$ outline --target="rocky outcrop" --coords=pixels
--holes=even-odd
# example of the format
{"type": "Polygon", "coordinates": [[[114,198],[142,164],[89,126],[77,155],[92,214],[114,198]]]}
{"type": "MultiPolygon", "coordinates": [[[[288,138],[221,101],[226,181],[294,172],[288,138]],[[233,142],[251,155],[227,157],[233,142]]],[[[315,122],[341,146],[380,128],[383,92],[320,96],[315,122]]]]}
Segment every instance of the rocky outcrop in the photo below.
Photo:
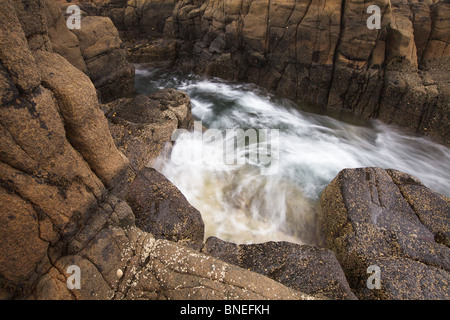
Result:
{"type": "MultiPolygon", "coordinates": [[[[169,220],[181,210],[190,209],[175,187],[154,172],[142,172],[127,191],[129,161],[116,147],[109,130],[107,120],[100,108],[94,85],[85,74],[58,54],[53,52],[45,19],[45,1],[33,0],[20,1],[0,0],[0,96],[0,297],[4,299],[266,299],[309,299],[313,297],[298,292],[259,274],[239,268],[170,241],[159,239],[137,227],[135,215],[129,205],[117,196],[127,192],[130,199],[159,202],[168,199],[175,199],[164,216],[169,220]],[[80,288],[69,289],[73,274],[70,267],[77,267],[80,271],[80,288]],[[148,190],[155,180],[157,190],[148,190]],[[148,193],[145,198],[139,198],[142,192],[148,193]],[[151,181],[148,185],[145,180],[150,177],[151,181]]],[[[178,106],[165,105],[174,114],[177,125],[187,126],[178,106]]],[[[188,236],[196,240],[189,232],[202,232],[189,229],[188,236]]],[[[193,217],[177,215],[185,220],[193,217]]]]}
{"type": "Polygon", "coordinates": [[[106,17],[93,17],[89,16],[83,18],[81,22],[83,28],[71,30],[79,39],[81,52],[86,63],[87,73],[98,90],[101,101],[105,103],[121,97],[128,97],[134,95],[134,66],[127,62],[125,50],[121,46],[122,42],[120,38],[117,30],[110,19],[106,17]]]}
{"type": "Polygon", "coordinates": [[[339,261],[342,266],[351,287],[359,298],[366,299],[449,299],[450,251],[448,239],[450,228],[450,203],[449,199],[428,189],[412,176],[393,170],[385,170],[377,168],[362,168],[343,170],[325,190],[321,198],[322,218],[322,225],[327,247],[335,252],[339,261]],[[371,265],[380,269],[381,287],[371,290],[367,287],[368,269],[371,265]]]}
{"type": "Polygon", "coordinates": [[[125,37],[135,37],[133,38],[145,37],[151,39],[155,39],[159,38],[163,35],[166,24],[166,20],[171,17],[177,0],[96,0],[92,1],[78,1],[79,6],[87,13],[91,15],[102,15],[110,18],[114,24],[125,37]]]}
{"type": "Polygon", "coordinates": [[[329,250],[306,245],[301,245],[285,242],[269,242],[260,244],[240,245],[224,241],[214,237],[209,237],[201,251],[221,260],[264,275],[298,291],[317,296],[322,296],[331,299],[356,299],[348,284],[344,274],[333,252],[329,250]]]}
{"type": "Polygon", "coordinates": [[[66,25],[66,21],[63,16],[60,8],[58,4],[52,1],[46,1],[44,6],[45,10],[48,32],[48,37],[54,51],[62,56],[76,67],[88,75],[97,89],[99,97],[104,104],[120,97],[131,97],[134,93],[134,66],[127,61],[127,55],[118,32],[116,28],[110,19],[106,17],[88,16],[83,16],[81,22],[82,28],[69,30],[66,25]],[[110,67],[112,64],[114,68],[110,67]]]}
{"type": "Polygon", "coordinates": [[[117,146],[130,160],[133,171],[138,172],[146,166],[154,166],[156,160],[164,151],[168,151],[173,143],[172,138],[172,133],[177,129],[191,129],[193,119],[192,118],[190,99],[186,93],[170,89],[165,89],[149,96],[140,95],[133,98],[118,99],[105,106],[106,115],[110,122],[110,129],[117,146]]]}
{"type": "Polygon", "coordinates": [[[368,3],[357,0],[323,1],[307,0],[285,1],[179,1],[173,15],[174,35],[183,42],[180,51],[180,62],[197,71],[259,84],[281,95],[323,105],[330,109],[347,109],[364,118],[378,118],[385,122],[409,128],[416,132],[432,136],[449,144],[449,94],[447,81],[442,79],[442,74],[450,75],[450,51],[447,45],[448,35],[440,31],[448,29],[450,4],[444,1],[427,1],[381,0],[370,2],[380,7],[382,15],[380,30],[367,28],[366,22],[370,15],[366,13],[368,3]]]}
{"type": "MultiPolygon", "coordinates": [[[[161,36],[165,39],[176,39],[178,43],[176,58],[178,66],[198,73],[255,83],[283,96],[318,104],[333,110],[348,110],[364,118],[376,118],[388,123],[408,128],[414,132],[430,136],[443,143],[449,144],[450,87],[448,81],[450,70],[450,53],[447,30],[450,26],[450,3],[446,1],[416,0],[379,0],[369,3],[358,0],[333,0],[257,1],[235,0],[226,1],[210,0],[178,0],[171,14],[168,14],[175,1],[121,1],[99,1],[95,2],[97,10],[110,17],[112,4],[124,12],[121,16],[134,18],[136,22],[117,24],[125,30],[138,30],[140,35],[152,40],[161,36]],[[366,24],[371,15],[367,11],[368,5],[377,5],[381,11],[380,29],[369,29],[366,24]],[[161,17],[167,17],[165,23],[157,19],[145,18],[153,16],[150,8],[162,4],[161,17]],[[144,21],[149,21],[151,28],[141,26],[144,21]]],[[[138,56],[150,56],[153,48],[156,54],[162,51],[162,45],[149,45],[140,50],[134,50],[138,56]]],[[[167,46],[163,51],[170,52],[167,46]]]]}
{"type": "Polygon", "coordinates": [[[0,28],[1,108],[0,166],[1,220],[0,244],[1,252],[0,282],[3,288],[10,288],[14,293],[28,292],[62,254],[64,244],[78,228],[90,211],[102,198],[106,192],[127,170],[128,161],[116,148],[109,132],[107,122],[99,108],[95,89],[88,77],[56,53],[51,52],[51,45],[36,46],[37,43],[48,44],[48,35],[46,27],[41,16],[32,20],[26,17],[36,15],[36,1],[21,2],[22,6],[13,6],[11,1],[2,0],[0,4],[2,8],[0,28]]]}
{"type": "Polygon", "coordinates": [[[189,204],[189,203],[180,191],[168,180],[161,174],[155,170],[150,168],[146,168],[139,172],[130,187],[127,200],[136,216],[136,224],[139,228],[152,234],[157,238],[183,243],[195,249],[199,249],[202,247],[204,238],[204,224],[200,212],[189,204]]]}
{"type": "Polygon", "coordinates": [[[85,300],[110,299],[224,299],[311,299],[312,297],[299,293],[263,276],[239,268],[166,240],[156,240],[152,235],[134,227],[134,216],[129,206],[116,198],[110,196],[75,235],[67,248],[67,254],[54,262],[52,268],[42,277],[38,281],[30,299],[81,299],[85,300]],[[68,290],[66,282],[71,273],[67,272],[69,266],[76,265],[82,270],[80,290],[68,290]]]}

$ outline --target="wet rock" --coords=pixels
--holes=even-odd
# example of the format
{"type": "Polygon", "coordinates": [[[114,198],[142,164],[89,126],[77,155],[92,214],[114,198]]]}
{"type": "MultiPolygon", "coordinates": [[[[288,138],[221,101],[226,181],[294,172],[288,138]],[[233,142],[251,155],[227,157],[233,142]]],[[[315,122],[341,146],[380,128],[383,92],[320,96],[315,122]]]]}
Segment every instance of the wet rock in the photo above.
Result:
{"type": "Polygon", "coordinates": [[[161,174],[155,170],[150,168],[144,168],[135,178],[129,189],[127,200],[133,210],[136,217],[136,225],[146,232],[152,233],[155,237],[188,244],[194,248],[200,248],[203,242],[204,234],[204,224],[200,212],[190,205],[181,192],[167,179],[161,174]]]}
{"type": "Polygon", "coordinates": [[[172,89],[165,89],[148,96],[141,95],[134,98],[126,99],[119,99],[105,106],[107,116],[110,122],[110,129],[117,146],[130,160],[131,165],[134,171],[138,172],[146,166],[154,166],[158,157],[164,152],[172,146],[172,135],[175,130],[180,129],[185,129],[190,130],[192,125],[192,119],[191,106],[189,97],[186,93],[172,89]]]}
{"type": "Polygon", "coordinates": [[[301,245],[285,242],[270,242],[259,244],[239,245],[221,240],[215,237],[209,237],[201,251],[221,260],[255,272],[264,275],[289,287],[316,297],[324,297],[332,299],[356,299],[348,284],[343,271],[332,251],[305,245],[301,245]]]}
{"type": "Polygon", "coordinates": [[[335,252],[343,268],[351,287],[359,298],[378,299],[449,299],[448,281],[450,269],[450,250],[448,246],[448,235],[450,216],[449,199],[428,189],[412,176],[393,170],[385,170],[378,168],[344,169],[323,192],[320,203],[322,210],[322,227],[326,240],[327,247],[335,252]],[[370,290],[366,284],[370,275],[366,270],[371,266],[378,266],[381,270],[381,288],[370,290]]]}

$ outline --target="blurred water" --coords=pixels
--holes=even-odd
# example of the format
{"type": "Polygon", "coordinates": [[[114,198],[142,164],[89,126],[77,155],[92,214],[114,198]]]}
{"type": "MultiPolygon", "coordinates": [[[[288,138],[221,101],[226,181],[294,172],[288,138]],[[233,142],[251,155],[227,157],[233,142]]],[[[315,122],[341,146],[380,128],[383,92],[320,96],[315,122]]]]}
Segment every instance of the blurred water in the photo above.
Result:
{"type": "Polygon", "coordinates": [[[175,157],[202,149],[203,154],[220,154],[221,142],[215,141],[206,142],[193,133],[181,135],[173,147],[172,156],[159,170],[180,189],[192,205],[200,211],[205,221],[207,236],[214,235],[220,238],[238,243],[249,243],[285,240],[301,243],[316,243],[316,204],[321,192],[343,168],[371,167],[392,168],[414,175],[427,186],[449,197],[450,173],[450,149],[424,138],[407,134],[396,128],[377,121],[364,121],[349,116],[341,117],[306,112],[307,106],[297,104],[292,101],[275,97],[253,85],[232,83],[217,79],[207,79],[197,76],[137,66],[136,86],[140,94],[148,94],[160,89],[171,87],[187,92],[191,98],[193,116],[207,128],[215,128],[223,131],[234,128],[249,129],[279,129],[277,172],[271,175],[262,175],[260,166],[256,163],[228,167],[223,161],[204,161],[187,157],[182,161],[174,161],[175,157]]]}

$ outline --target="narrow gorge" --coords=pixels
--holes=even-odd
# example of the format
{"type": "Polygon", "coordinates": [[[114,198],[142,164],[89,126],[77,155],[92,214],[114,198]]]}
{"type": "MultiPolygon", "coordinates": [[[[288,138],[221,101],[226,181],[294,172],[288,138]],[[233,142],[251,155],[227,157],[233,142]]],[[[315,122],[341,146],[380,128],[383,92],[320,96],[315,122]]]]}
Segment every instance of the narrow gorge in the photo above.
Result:
{"type": "Polygon", "coordinates": [[[243,0],[0,0],[0,299],[63,300],[111,299],[182,300],[336,300],[449,299],[450,259],[450,118],[450,2],[433,0],[243,0]],[[381,11],[379,28],[368,28],[368,5],[376,5],[381,11]],[[225,149],[229,131],[246,132],[241,144],[232,138],[232,150],[225,149]],[[373,289],[367,282],[373,268],[380,271],[381,283],[373,289]],[[72,268],[82,271],[75,289],[70,285],[72,268]],[[69,21],[79,16],[80,27],[71,28],[69,21]],[[256,131],[257,143],[252,143],[251,129],[256,131]],[[270,131],[263,144],[260,137],[270,131]]]}

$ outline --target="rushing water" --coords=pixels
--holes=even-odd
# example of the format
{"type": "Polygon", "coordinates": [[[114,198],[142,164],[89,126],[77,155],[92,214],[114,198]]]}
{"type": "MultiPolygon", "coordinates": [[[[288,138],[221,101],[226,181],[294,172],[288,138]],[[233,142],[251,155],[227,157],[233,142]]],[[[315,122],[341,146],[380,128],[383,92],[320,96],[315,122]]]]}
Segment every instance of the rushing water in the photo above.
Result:
{"type": "MultiPolygon", "coordinates": [[[[206,236],[214,235],[220,238],[238,243],[286,240],[302,243],[317,243],[316,232],[316,205],[321,192],[343,168],[372,167],[393,168],[416,176],[427,186],[449,197],[450,173],[450,149],[422,137],[413,136],[378,121],[365,121],[346,116],[335,116],[307,112],[308,106],[298,104],[286,99],[280,99],[252,85],[231,83],[218,79],[207,79],[197,76],[137,66],[136,77],[136,86],[139,94],[149,94],[159,89],[172,87],[187,92],[191,98],[193,114],[196,120],[201,120],[204,127],[224,130],[233,128],[250,129],[279,129],[279,139],[274,148],[278,151],[276,159],[276,170],[268,174],[262,174],[262,165],[258,163],[249,163],[237,166],[228,166],[222,161],[205,161],[200,157],[183,157],[181,162],[179,156],[199,152],[209,155],[221,155],[223,144],[219,141],[206,141],[194,133],[180,135],[172,150],[172,157],[158,169],[180,189],[192,205],[202,213],[206,228],[206,236]]],[[[245,154],[245,150],[238,150],[237,154],[245,154]]]]}

